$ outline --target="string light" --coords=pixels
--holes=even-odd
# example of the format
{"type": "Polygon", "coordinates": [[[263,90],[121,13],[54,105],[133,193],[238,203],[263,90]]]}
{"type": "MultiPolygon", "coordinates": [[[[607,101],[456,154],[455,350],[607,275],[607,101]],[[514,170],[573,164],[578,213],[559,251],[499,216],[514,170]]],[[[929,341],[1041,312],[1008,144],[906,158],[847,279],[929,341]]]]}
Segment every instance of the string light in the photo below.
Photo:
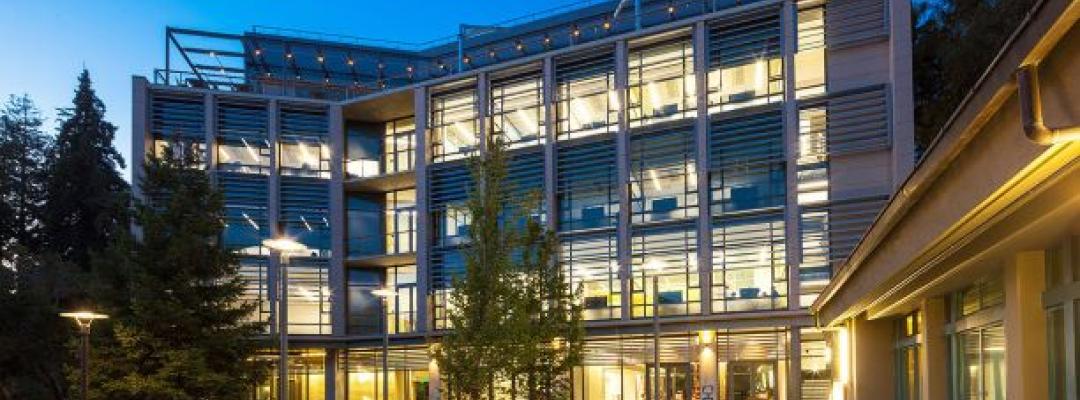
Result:
{"type": "Polygon", "coordinates": [[[577,25],[573,25],[571,29],[571,33],[574,38],[578,38],[581,34],[581,30],[580,29],[577,25]]]}
{"type": "Polygon", "coordinates": [[[520,52],[524,52],[525,48],[525,46],[522,40],[520,39],[518,39],[515,44],[515,46],[516,50],[520,52]]]}
{"type": "Polygon", "coordinates": [[[610,30],[612,26],[612,24],[610,20],[609,19],[605,19],[602,24],[603,29],[606,30],[610,30]]]}
{"type": "Polygon", "coordinates": [[[545,46],[549,46],[551,43],[551,37],[547,34],[545,34],[543,38],[543,42],[545,46]]]}
{"type": "Polygon", "coordinates": [[[320,64],[324,63],[325,58],[324,57],[321,53],[319,54],[318,54],[316,58],[317,60],[320,64]]]}
{"type": "Polygon", "coordinates": [[[672,3],[670,3],[667,8],[667,12],[672,15],[674,15],[676,10],[676,8],[674,4],[672,3]]]}
{"type": "Polygon", "coordinates": [[[463,55],[462,61],[466,64],[470,64],[471,62],[471,57],[467,55],[465,55],[464,57],[463,55]]]}
{"type": "Polygon", "coordinates": [[[496,51],[494,48],[490,48],[488,52],[489,58],[495,59],[497,55],[496,51]]]}
{"type": "Polygon", "coordinates": [[[262,49],[260,48],[255,48],[254,51],[255,56],[261,56],[262,52],[262,49]]]}
{"type": "Polygon", "coordinates": [[[293,55],[291,52],[287,52],[285,55],[286,58],[288,59],[292,59],[293,55]]]}
{"type": "Polygon", "coordinates": [[[348,57],[346,61],[346,62],[348,66],[352,66],[356,63],[355,62],[351,57],[348,57]]]}

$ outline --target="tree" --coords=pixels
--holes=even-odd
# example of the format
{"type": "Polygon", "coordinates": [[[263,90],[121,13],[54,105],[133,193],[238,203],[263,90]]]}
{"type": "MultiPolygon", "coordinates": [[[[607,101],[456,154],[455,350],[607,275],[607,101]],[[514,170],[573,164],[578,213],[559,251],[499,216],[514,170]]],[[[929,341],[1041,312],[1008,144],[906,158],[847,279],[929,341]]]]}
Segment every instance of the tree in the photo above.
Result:
{"type": "Polygon", "coordinates": [[[11,96],[0,108],[0,399],[65,399],[66,389],[62,366],[67,355],[64,345],[70,337],[71,327],[57,316],[59,299],[66,293],[70,280],[60,272],[59,263],[51,254],[41,251],[41,223],[44,213],[46,174],[46,153],[51,139],[41,131],[42,118],[29,96],[11,96]]]}
{"type": "MultiPolygon", "coordinates": [[[[22,96],[10,96],[7,103],[0,108],[0,253],[10,255],[15,253],[6,250],[17,245],[30,249],[37,249],[40,241],[41,220],[44,208],[46,170],[45,166],[46,154],[51,140],[41,131],[42,119],[38,110],[28,95],[22,96]]],[[[11,261],[9,257],[1,257],[6,261],[11,261]]]]}
{"type": "Polygon", "coordinates": [[[915,0],[913,12],[913,30],[916,141],[919,149],[927,148],[963,99],[982,75],[1007,39],[1014,32],[1036,0],[915,0]]]}
{"type": "Polygon", "coordinates": [[[54,146],[49,155],[48,173],[49,177],[46,189],[46,212],[43,218],[46,244],[63,259],[86,271],[90,269],[92,253],[103,250],[114,238],[127,234],[128,226],[129,187],[117,171],[125,166],[122,157],[112,144],[117,127],[105,120],[105,106],[95,93],[87,70],[83,70],[79,78],[72,107],[59,110],[61,122],[54,146]]]}
{"type": "Polygon", "coordinates": [[[148,199],[136,205],[136,223],[142,229],[139,240],[119,241],[108,251],[113,269],[95,264],[96,276],[107,281],[100,288],[110,287],[112,297],[106,297],[114,317],[102,326],[103,335],[95,347],[99,354],[92,360],[95,386],[89,391],[92,399],[241,399],[264,371],[251,362],[257,344],[250,339],[261,332],[261,324],[246,319],[255,305],[241,301],[244,287],[238,274],[235,257],[219,240],[223,227],[223,199],[203,171],[184,167],[189,162],[168,151],[162,159],[150,159],[145,166],[146,175],[140,186],[148,199]]]}
{"type": "Polygon", "coordinates": [[[470,222],[468,246],[464,248],[465,274],[454,280],[446,313],[452,329],[444,337],[434,354],[451,399],[492,399],[499,392],[521,387],[529,399],[557,399],[569,396],[569,369],[580,363],[582,342],[581,313],[563,273],[556,261],[557,245],[554,234],[543,227],[528,211],[537,209],[530,200],[509,198],[515,193],[507,186],[505,145],[499,140],[489,140],[484,155],[469,160],[474,184],[464,208],[470,222]]]}

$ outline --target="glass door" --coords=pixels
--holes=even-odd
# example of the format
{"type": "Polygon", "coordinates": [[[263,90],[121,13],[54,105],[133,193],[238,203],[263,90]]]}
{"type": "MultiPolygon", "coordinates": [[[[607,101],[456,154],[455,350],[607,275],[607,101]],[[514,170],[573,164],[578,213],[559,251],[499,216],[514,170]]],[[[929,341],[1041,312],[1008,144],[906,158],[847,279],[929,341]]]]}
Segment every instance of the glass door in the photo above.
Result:
{"type": "Polygon", "coordinates": [[[728,367],[728,400],[777,400],[776,362],[772,361],[732,361],[728,367]]]}
{"type": "MultiPolygon", "coordinates": [[[[690,364],[677,363],[679,364],[660,364],[659,371],[659,400],[691,400],[692,396],[694,373],[690,364]]],[[[657,378],[657,371],[655,365],[649,364],[646,368],[646,390],[645,399],[650,400],[654,399],[654,385],[657,378]]]]}

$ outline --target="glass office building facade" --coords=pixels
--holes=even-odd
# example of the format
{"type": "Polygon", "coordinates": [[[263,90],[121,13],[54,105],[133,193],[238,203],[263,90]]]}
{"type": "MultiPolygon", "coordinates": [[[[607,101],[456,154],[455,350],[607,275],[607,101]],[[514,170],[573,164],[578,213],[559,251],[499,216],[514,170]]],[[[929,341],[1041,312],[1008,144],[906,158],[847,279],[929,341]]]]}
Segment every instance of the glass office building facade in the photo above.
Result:
{"type": "MultiPolygon", "coordinates": [[[[894,129],[896,116],[908,113],[909,86],[897,85],[892,59],[879,57],[909,43],[896,43],[890,33],[908,26],[892,21],[890,1],[646,0],[611,19],[616,1],[572,9],[525,24],[469,37],[463,43],[412,51],[255,32],[221,36],[242,43],[240,84],[230,84],[195,64],[188,73],[168,71],[153,82],[135,79],[135,154],[146,154],[184,140],[203,155],[201,163],[225,195],[227,227],[221,239],[241,255],[241,272],[248,285],[247,298],[259,305],[251,317],[277,328],[277,305],[287,303],[289,399],[436,399],[441,395],[437,368],[427,351],[449,327],[446,316],[453,278],[464,271],[462,249],[468,246],[469,217],[460,209],[472,185],[466,159],[484,152],[484,138],[499,136],[509,144],[508,180],[515,196],[537,196],[535,215],[558,235],[561,265],[580,294],[588,333],[585,362],[572,373],[574,400],[700,399],[828,399],[834,365],[827,354],[834,338],[817,329],[808,308],[866,229],[910,163],[911,132],[894,129]],[[260,242],[278,236],[294,237],[310,249],[289,259],[281,281],[282,262],[260,242]],[[398,295],[383,300],[371,292],[388,287],[398,295]],[[860,25],[844,23],[853,13],[860,14],[860,25]],[[389,350],[382,350],[382,334],[389,334],[389,350]]],[[[253,390],[253,399],[275,399],[278,375],[253,390]]],[[[171,30],[170,35],[197,36],[206,32],[171,30]]],[[[179,52],[200,50],[176,44],[179,52]]],[[[259,357],[276,358],[274,348],[259,357]]]]}

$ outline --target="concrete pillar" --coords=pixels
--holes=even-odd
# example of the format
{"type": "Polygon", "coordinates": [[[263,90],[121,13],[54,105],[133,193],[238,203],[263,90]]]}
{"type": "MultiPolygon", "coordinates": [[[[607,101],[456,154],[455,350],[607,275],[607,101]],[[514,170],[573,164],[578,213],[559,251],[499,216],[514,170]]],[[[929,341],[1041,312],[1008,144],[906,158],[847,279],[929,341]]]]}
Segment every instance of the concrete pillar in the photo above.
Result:
{"type": "Polygon", "coordinates": [[[1004,272],[1005,306],[1004,313],[1004,323],[1006,350],[1006,397],[1012,399],[1043,399],[1048,397],[1047,378],[1048,374],[1045,317],[1041,299],[1045,284],[1045,259],[1043,251],[1029,251],[1016,254],[1014,258],[1007,263],[1004,272]]]}
{"type": "Polygon", "coordinates": [[[720,398],[719,394],[717,362],[716,331],[709,329],[696,332],[698,341],[697,354],[699,388],[698,399],[711,399],[715,400],[720,398]]]}
{"type": "Polygon", "coordinates": [[[890,75],[889,96],[891,108],[892,166],[892,178],[891,187],[895,190],[901,186],[914,167],[914,114],[911,25],[911,3],[906,1],[890,1],[885,3],[888,8],[889,34],[889,57],[890,75]]]}
{"type": "Polygon", "coordinates": [[[921,304],[922,324],[920,337],[919,362],[920,399],[946,399],[949,395],[949,359],[948,355],[949,349],[945,330],[945,326],[947,322],[945,313],[946,303],[942,297],[923,299],[921,304]]]}
{"type": "Polygon", "coordinates": [[[345,268],[346,238],[345,219],[344,179],[345,125],[342,105],[332,105],[328,110],[329,132],[331,181],[329,187],[329,211],[331,250],[330,270],[329,272],[332,334],[336,336],[346,335],[346,299],[347,287],[345,268]]]}
{"type": "Polygon", "coordinates": [[[488,73],[484,72],[479,72],[477,76],[476,88],[477,92],[476,101],[477,119],[478,117],[477,128],[478,136],[479,140],[478,147],[481,153],[487,152],[487,141],[490,134],[489,120],[490,110],[490,85],[488,73]]]}
{"type": "Polygon", "coordinates": [[[802,378],[801,373],[802,369],[801,364],[802,347],[801,340],[801,332],[799,326],[791,326],[788,334],[789,340],[789,345],[786,380],[786,389],[787,399],[792,400],[801,399],[801,384],[802,378]]]}
{"type": "Polygon", "coordinates": [[[547,227],[554,231],[558,229],[556,174],[556,117],[554,63],[552,57],[545,57],[542,66],[542,107],[544,111],[544,154],[544,199],[546,210],[547,227]]]}
{"type": "Polygon", "coordinates": [[[712,313],[712,247],[709,166],[709,121],[707,91],[708,53],[707,37],[708,33],[705,21],[695,23],[693,33],[695,90],[697,94],[697,115],[695,126],[695,169],[696,173],[698,209],[697,230],[697,243],[698,251],[697,258],[701,298],[702,313],[707,315],[712,313]]]}
{"type": "Polygon", "coordinates": [[[216,144],[217,128],[217,119],[216,96],[211,92],[206,92],[204,96],[204,147],[206,152],[205,157],[205,169],[209,174],[212,183],[216,181],[215,167],[217,162],[216,144]]]}
{"type": "MultiPolygon", "coordinates": [[[[269,172],[267,179],[267,220],[271,238],[281,236],[281,228],[279,223],[280,215],[280,202],[278,156],[279,151],[278,144],[278,137],[280,133],[280,123],[278,115],[278,100],[270,100],[267,104],[267,139],[270,144],[269,155],[270,155],[269,172]]],[[[270,334],[274,335],[277,331],[277,322],[279,306],[278,292],[280,285],[278,274],[281,260],[276,256],[270,256],[267,263],[268,293],[270,312],[270,334]]]]}
{"type": "MultiPolygon", "coordinates": [[[[131,188],[134,199],[142,199],[141,189],[139,184],[144,176],[143,163],[147,154],[153,150],[153,138],[151,134],[150,117],[150,97],[149,83],[146,78],[137,76],[132,78],[132,123],[131,128],[132,144],[130,161],[131,165],[131,188]]],[[[132,233],[137,238],[141,238],[141,228],[132,222],[132,233]]]]}
{"type": "Polygon", "coordinates": [[[799,236],[799,208],[797,200],[797,180],[798,134],[798,105],[795,98],[795,65],[797,9],[792,0],[785,0],[781,9],[781,23],[782,27],[781,50],[783,65],[784,86],[782,116],[783,122],[783,141],[785,160],[785,183],[786,191],[784,220],[785,234],[789,244],[785,248],[785,257],[788,268],[788,309],[793,310],[801,309],[800,298],[799,268],[801,256],[801,245],[795,245],[801,243],[799,236]]]}
{"type": "Polygon", "coordinates": [[[325,400],[338,400],[344,397],[344,392],[341,391],[338,375],[337,358],[338,354],[337,349],[331,348],[327,348],[324,360],[324,396],[325,400]]]}
{"type": "Polygon", "coordinates": [[[429,194],[427,174],[429,147],[427,137],[427,126],[428,122],[427,107],[427,88],[419,87],[413,90],[413,105],[414,109],[415,137],[415,164],[417,223],[417,247],[416,251],[417,271],[417,296],[415,325],[418,332],[427,332],[429,320],[428,313],[428,300],[430,292],[430,271],[429,254],[431,244],[429,194]]]}
{"type": "Polygon", "coordinates": [[[630,319],[632,313],[631,302],[632,295],[631,286],[631,239],[630,224],[631,220],[629,154],[629,130],[627,117],[628,57],[628,45],[626,41],[620,41],[616,43],[615,60],[615,88],[619,102],[618,107],[618,128],[616,134],[616,158],[617,180],[620,210],[618,215],[617,228],[617,256],[622,294],[621,299],[621,315],[624,320],[630,319]]]}
{"type": "Polygon", "coordinates": [[[856,400],[893,400],[895,395],[895,383],[894,326],[892,319],[867,320],[863,314],[850,322],[850,365],[849,369],[850,379],[850,398],[856,400]]]}
{"type": "Polygon", "coordinates": [[[438,364],[434,359],[431,359],[428,364],[429,381],[428,394],[428,400],[441,400],[441,377],[438,364]]]}

